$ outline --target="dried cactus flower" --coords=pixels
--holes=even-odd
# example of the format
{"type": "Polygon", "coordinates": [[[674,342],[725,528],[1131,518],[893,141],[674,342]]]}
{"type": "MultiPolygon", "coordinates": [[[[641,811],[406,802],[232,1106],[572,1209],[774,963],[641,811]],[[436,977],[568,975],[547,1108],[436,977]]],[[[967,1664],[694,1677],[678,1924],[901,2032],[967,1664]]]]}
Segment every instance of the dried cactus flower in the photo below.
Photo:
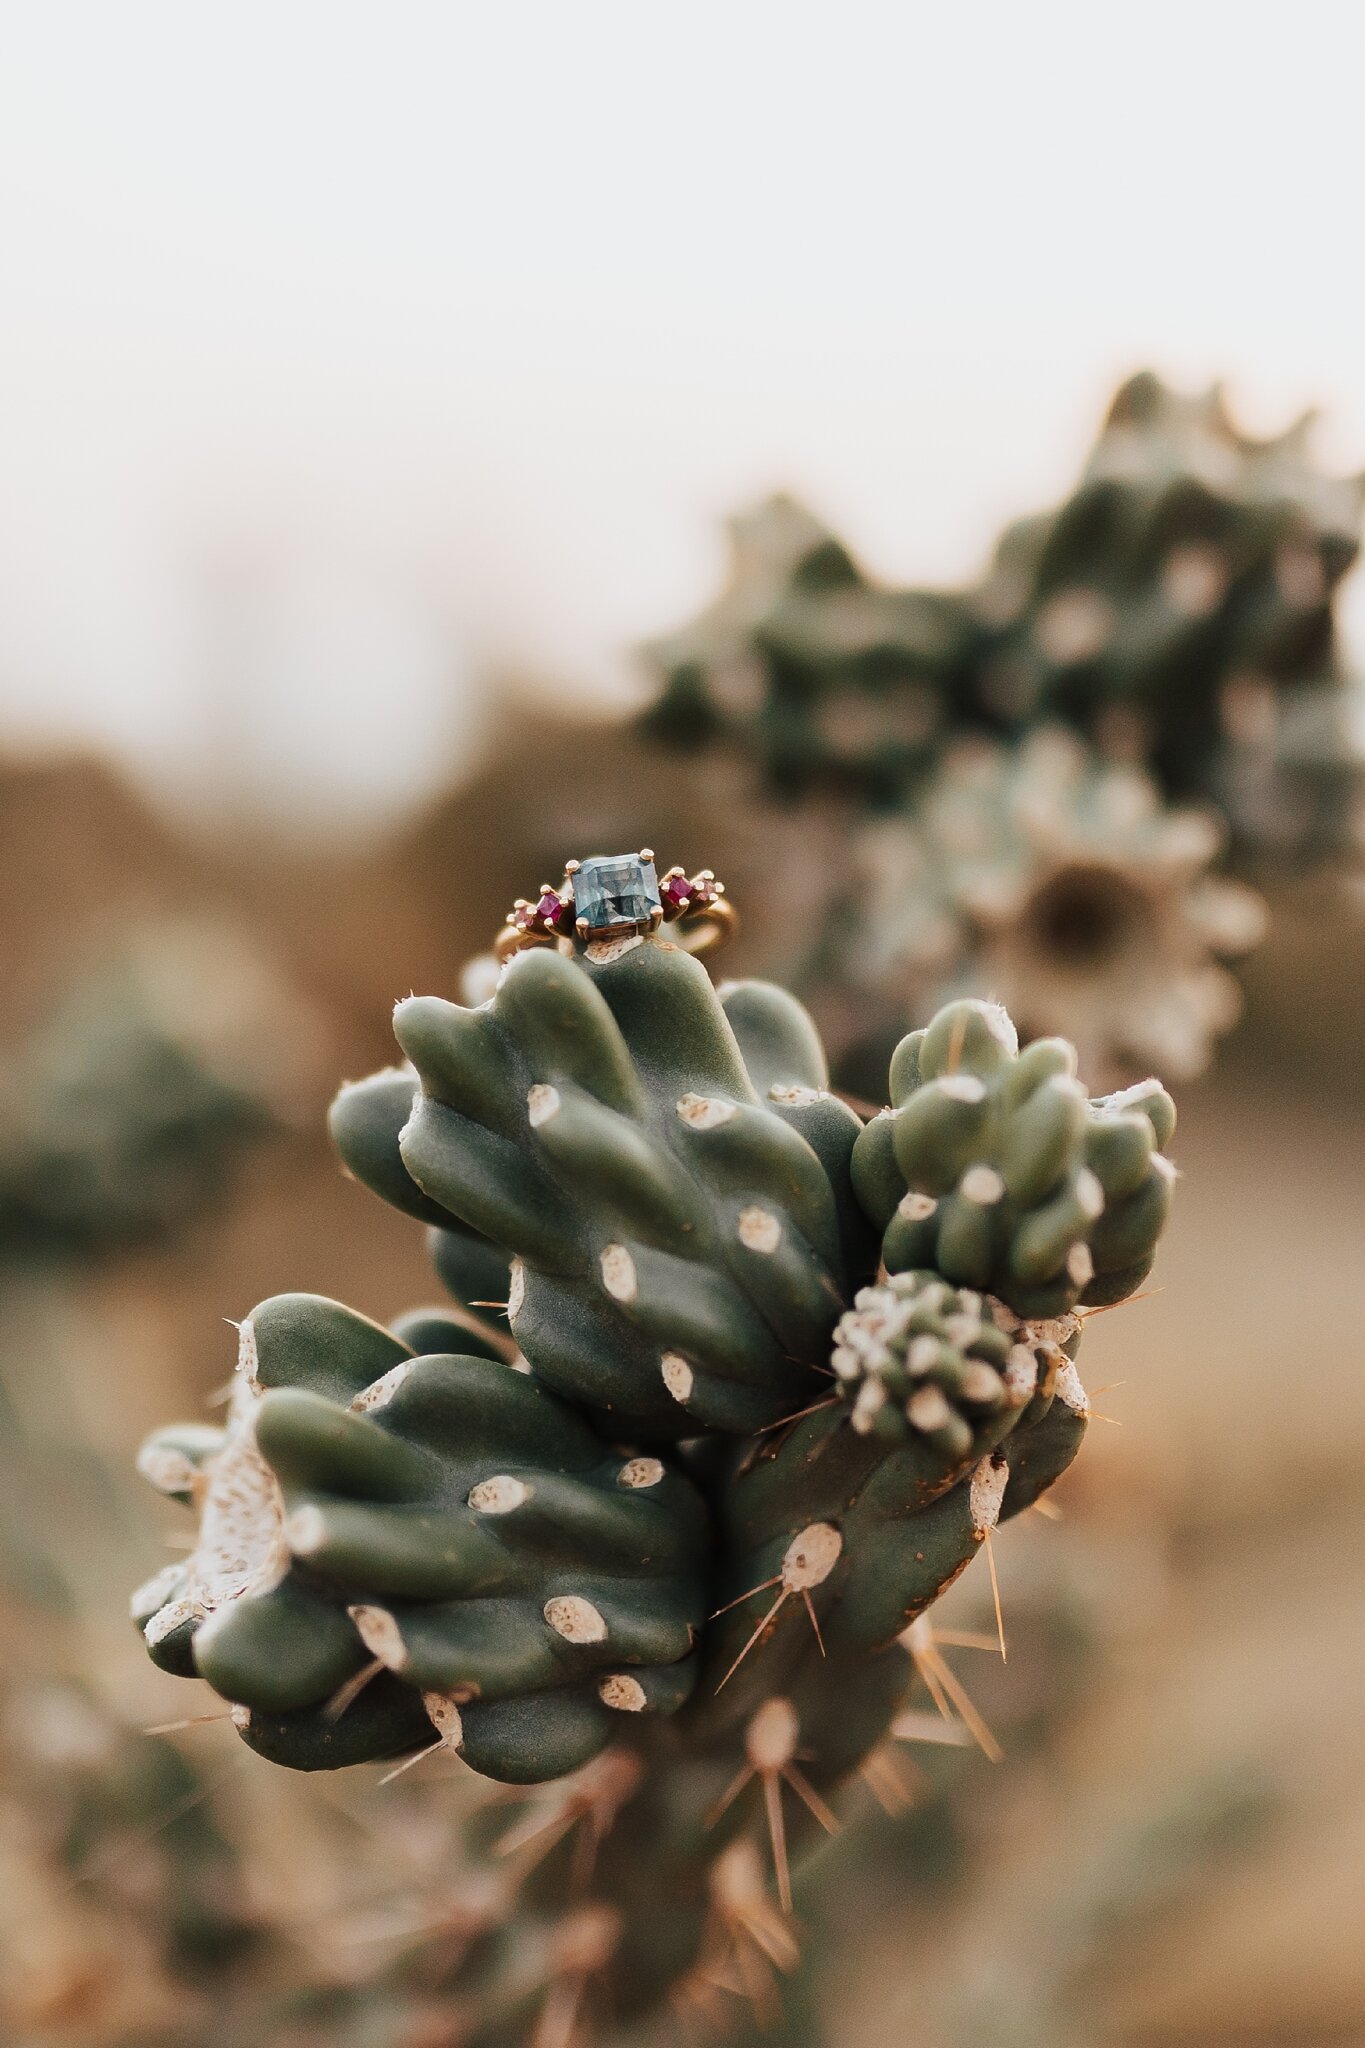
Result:
{"type": "Polygon", "coordinates": [[[959,742],[911,814],[868,822],[855,840],[853,887],[832,913],[829,939],[850,984],[888,1011],[890,1024],[955,992],[992,995],[1008,1009],[1025,1037],[1057,1033],[1073,1042],[1086,1071],[1108,1085],[1157,1069],[1179,1080],[1197,1076],[1240,1011],[1240,990],[1220,961],[1249,951],[1264,935],[1265,910],[1254,891],[1213,871],[1224,835],[1213,812],[1165,807],[1153,782],[1137,768],[1105,764],[1063,729],[1040,729],[1014,749],[981,741],[959,742]]]}
{"type": "Polygon", "coordinates": [[[497,1859],[496,1911],[461,1921],[442,1983],[470,2044],[589,2040],[607,2017],[652,2039],[668,2002],[700,1997],[745,1928],[763,1927],[769,1958],[795,1957],[791,1864],[836,1816],[846,1783],[898,1729],[907,1691],[932,1650],[927,1611],[1009,1518],[1035,1502],[1077,1455],[1090,1411],[1075,1365],[1083,1301],[1119,1300],[1147,1267],[1166,1210],[1171,1102],[1155,1084],[1123,1101],[1090,1104],[1055,1040],[1018,1055],[1004,1014],[959,1004],[898,1048],[888,1083],[895,1109],[867,1125],[831,1093],[812,1020],[781,988],[740,981],[717,994],[699,963],[663,936],[562,939],[515,954],[480,1008],[410,998],[395,1019],[410,1064],[343,1092],[333,1116],[339,1144],[357,1178],[435,1229],[438,1264],[457,1289],[454,1309],[421,1311],[390,1330],[313,1295],[275,1296],[244,1322],[236,1397],[225,1428],[162,1431],[142,1453],[145,1476],[198,1511],[197,1546],[136,1595],[133,1611],[159,1664],[207,1678],[261,1754],[301,1769],[453,1752],[486,1777],[544,1786],[542,1815],[503,1843],[470,1821],[470,1856],[535,1840],[521,1865],[497,1859]],[[505,1275],[511,1337],[466,1283],[475,1273],[505,1275]]]}

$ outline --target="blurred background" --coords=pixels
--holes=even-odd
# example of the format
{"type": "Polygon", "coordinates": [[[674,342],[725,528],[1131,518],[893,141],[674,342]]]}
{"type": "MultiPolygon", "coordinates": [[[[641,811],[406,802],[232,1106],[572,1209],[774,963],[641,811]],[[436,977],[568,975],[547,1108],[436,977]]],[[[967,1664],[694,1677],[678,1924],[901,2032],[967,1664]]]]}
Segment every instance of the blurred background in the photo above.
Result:
{"type": "Polygon", "coordinates": [[[836,2048],[1342,2048],[1365,2041],[1365,1592],[1365,1396],[1350,1284],[1360,1265],[1365,949],[1357,778],[1365,731],[1365,577],[1352,573],[1365,451],[1365,278],[1356,255],[1365,18],[1344,5],[967,8],[735,5],[98,7],[5,9],[0,112],[0,2039],[41,2048],[192,2044],[437,2048],[460,2039],[439,1986],[450,1922],[444,1784],[293,1784],[244,1756],[223,1724],[141,1733],[191,1712],[126,1624],[127,1591],[167,1558],[167,1518],[129,1475],[140,1437],[169,1414],[198,1415],[232,1370],[231,1318],[280,1288],[309,1288],[386,1319],[432,1293],[417,1233],[339,1177],[321,1123],[335,1084],[389,1058],[388,1009],[412,987],[454,994],[512,902],[574,855],[640,844],[724,875],[748,919],[735,967],[792,977],[822,1017],[847,1088],[943,994],[974,986],[1081,1040],[1096,1089],[1153,1069],[1179,1086],[1181,1190],[1153,1293],[1095,1329],[1086,1352],[1107,1413],[1048,1527],[1033,1518],[998,1548],[1013,1655],[974,1685],[1006,1760],[932,1751],[909,1808],[840,1845],[803,1903],[826,1968],[803,1993],[836,2048]]]}

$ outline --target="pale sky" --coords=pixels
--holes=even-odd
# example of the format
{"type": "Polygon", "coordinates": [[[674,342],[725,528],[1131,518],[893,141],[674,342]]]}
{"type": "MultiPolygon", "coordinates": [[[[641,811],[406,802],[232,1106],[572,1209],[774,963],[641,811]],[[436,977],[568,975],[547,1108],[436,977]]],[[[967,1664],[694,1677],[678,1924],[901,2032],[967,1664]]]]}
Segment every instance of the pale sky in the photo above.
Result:
{"type": "MultiPolygon", "coordinates": [[[[475,733],[479,678],[499,666],[619,693],[634,640],[672,625],[710,594],[720,569],[719,516],[777,484],[800,490],[884,573],[924,582],[971,573],[995,527],[1065,488],[1117,377],[1147,362],[1178,383],[1226,373],[1253,426],[1320,402],[1323,451],[1344,467],[1365,463],[1365,270],[1359,247],[1365,10],[1356,5],[930,5],[784,0],[470,5],[26,0],[0,9],[0,741],[97,740],[192,809],[224,783],[303,828],[362,812],[377,822],[436,783],[475,733]]],[[[1348,607],[1365,657],[1361,577],[1348,607]]]]}

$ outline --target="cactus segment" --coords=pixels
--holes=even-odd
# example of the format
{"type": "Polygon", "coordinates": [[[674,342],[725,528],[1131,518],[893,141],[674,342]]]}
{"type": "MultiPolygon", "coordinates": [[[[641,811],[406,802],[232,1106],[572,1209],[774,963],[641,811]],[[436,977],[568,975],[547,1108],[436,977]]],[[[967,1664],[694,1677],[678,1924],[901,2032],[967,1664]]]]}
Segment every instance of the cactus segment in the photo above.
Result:
{"type": "MultiPolygon", "coordinates": [[[[514,1253],[508,1312],[514,1338],[540,1380],[628,1434],[668,1439],[711,1429],[751,1432],[798,1406],[840,1310],[851,1204],[831,1182],[846,1175],[858,1120],[832,1099],[760,1101],[722,1007],[701,965],[667,942],[644,939],[590,947],[579,958],[540,948],[513,957],[490,1004],[475,1012],[429,997],[400,1004],[394,1026],[422,1084],[401,1139],[402,1165],[423,1199],[514,1253]]],[[[806,1072],[813,1058],[810,1029],[791,1005],[783,1022],[806,1072]]]]}
{"type": "MultiPolygon", "coordinates": [[[[456,1300],[468,1309],[477,1303],[506,1302],[511,1259],[479,1232],[464,1227],[415,1183],[403,1162],[400,1146],[401,1133],[411,1117],[419,1084],[412,1067],[394,1067],[343,1087],[333,1102],[328,1115],[329,1133],[347,1172],[362,1185],[405,1214],[432,1227],[432,1256],[440,1277],[456,1300]]],[[[476,1349],[488,1343],[485,1335],[476,1349]]]]}
{"type": "Polygon", "coordinates": [[[621,1697],[635,1710],[673,1711],[687,1695],[690,1677],[652,1668],[687,1665],[705,1607],[706,1512],[690,1481],[659,1458],[613,1452],[555,1395],[499,1360],[421,1353],[366,1319],[316,1296],[283,1296],[262,1304],[242,1326],[238,1381],[228,1428],[216,1433],[163,1432],[143,1450],[142,1471],[164,1490],[198,1506],[199,1544],[189,1560],[139,1595],[134,1609],[156,1659],[194,1670],[246,1713],[241,1732],[266,1753],[310,1769],[407,1748],[420,1719],[489,1776],[559,1775],[606,1744],[621,1697]],[[372,1675],[347,1699],[348,1686],[372,1664],[372,1675]],[[381,1668],[402,1686],[372,1687],[381,1668]]]}
{"type": "Polygon", "coordinates": [[[864,1128],[854,1148],[853,1180],[869,1216],[882,1230],[883,1263],[888,1274],[929,1267],[949,1281],[992,1293],[1021,1316],[1048,1317],[1124,1299],[1146,1277],[1167,1212],[1174,1171],[1160,1149],[1174,1129],[1174,1106],[1155,1081],[1091,1101],[1074,1077],[1074,1052],[1061,1040],[1037,1040],[1020,1054],[1007,1013],[980,1001],[961,1001],[942,1009],[928,1027],[903,1039],[891,1063],[892,1107],[864,1128]]]}

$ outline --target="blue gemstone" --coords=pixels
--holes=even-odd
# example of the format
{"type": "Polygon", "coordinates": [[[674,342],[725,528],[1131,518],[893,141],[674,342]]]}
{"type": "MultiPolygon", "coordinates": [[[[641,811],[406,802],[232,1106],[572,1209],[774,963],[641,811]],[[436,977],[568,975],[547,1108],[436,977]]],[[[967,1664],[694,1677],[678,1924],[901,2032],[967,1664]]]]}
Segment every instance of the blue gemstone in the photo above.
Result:
{"type": "Polygon", "coordinates": [[[573,876],[574,916],[594,933],[610,933],[645,925],[662,910],[655,865],[634,855],[593,858],[582,863],[573,876]]]}

